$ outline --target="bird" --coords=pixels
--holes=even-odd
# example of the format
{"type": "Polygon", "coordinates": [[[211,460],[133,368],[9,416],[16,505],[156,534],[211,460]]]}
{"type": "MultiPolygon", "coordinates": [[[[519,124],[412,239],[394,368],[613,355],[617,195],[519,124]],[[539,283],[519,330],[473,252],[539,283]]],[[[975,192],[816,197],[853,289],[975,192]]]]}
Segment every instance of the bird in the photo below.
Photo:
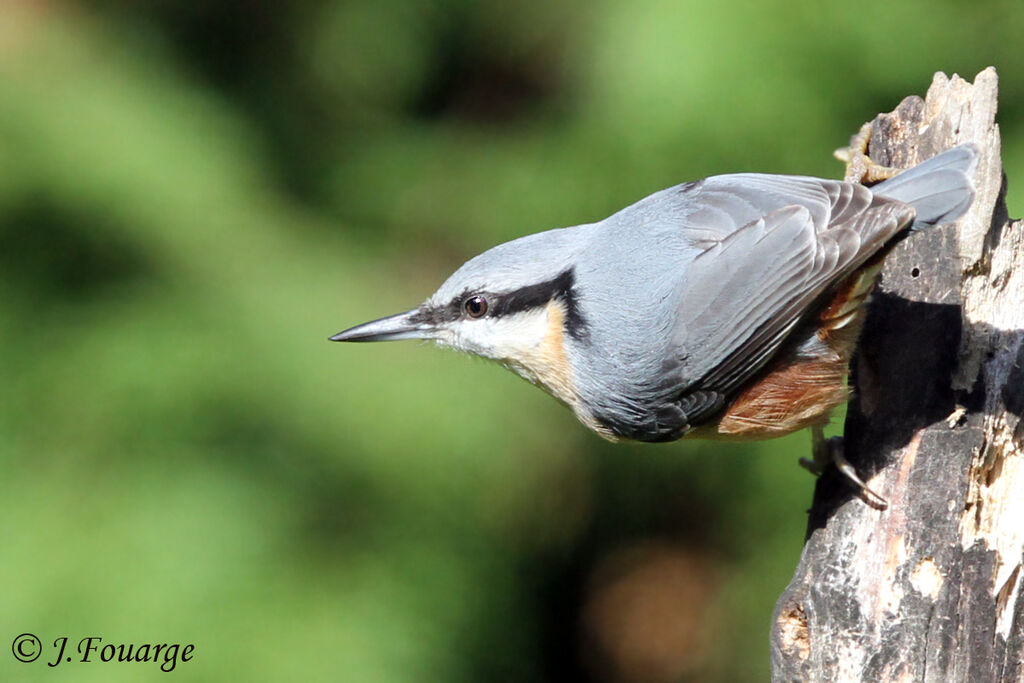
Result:
{"type": "Polygon", "coordinates": [[[330,341],[361,342],[421,339],[496,361],[566,404],[582,424],[606,439],[663,442],[688,437],[734,440],[768,439],[812,428],[818,469],[829,458],[883,508],[884,500],[863,483],[839,452],[824,456],[823,425],[850,394],[847,377],[871,293],[887,253],[911,233],[962,218],[974,200],[972,176],[977,163],[977,146],[966,144],[948,150],[874,185],[804,176],[745,173],[712,176],[658,191],[600,221],[530,234],[496,246],[468,260],[417,308],[352,327],[330,337],[330,341]]]}

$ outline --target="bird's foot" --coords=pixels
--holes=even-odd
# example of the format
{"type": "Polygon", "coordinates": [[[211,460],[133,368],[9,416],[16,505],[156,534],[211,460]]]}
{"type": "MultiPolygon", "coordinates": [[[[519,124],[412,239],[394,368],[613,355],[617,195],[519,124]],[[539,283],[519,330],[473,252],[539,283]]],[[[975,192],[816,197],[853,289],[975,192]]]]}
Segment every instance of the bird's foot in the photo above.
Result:
{"type": "Polygon", "coordinates": [[[870,184],[891,178],[903,169],[880,165],[873,161],[867,153],[868,146],[871,138],[872,125],[869,121],[863,125],[857,134],[851,137],[850,146],[836,149],[833,154],[836,158],[846,164],[845,181],[863,184],[870,184]]]}
{"type": "Polygon", "coordinates": [[[813,460],[801,457],[799,461],[802,466],[817,476],[821,475],[829,464],[833,465],[851,482],[856,486],[861,496],[868,504],[882,511],[888,507],[888,503],[886,499],[874,491],[860,478],[852,464],[844,457],[843,437],[825,438],[822,427],[812,427],[812,450],[813,460]]]}

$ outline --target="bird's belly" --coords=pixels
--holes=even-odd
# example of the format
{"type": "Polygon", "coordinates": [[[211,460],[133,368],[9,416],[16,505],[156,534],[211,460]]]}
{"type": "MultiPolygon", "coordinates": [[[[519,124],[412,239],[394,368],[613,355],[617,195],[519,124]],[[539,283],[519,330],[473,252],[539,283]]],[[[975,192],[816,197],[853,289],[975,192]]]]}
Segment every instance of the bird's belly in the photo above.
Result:
{"type": "Polygon", "coordinates": [[[793,364],[769,373],[758,382],[744,390],[729,406],[719,421],[695,432],[695,436],[723,439],[748,440],[772,438],[785,435],[807,427],[826,423],[832,411],[848,399],[849,391],[846,385],[847,360],[835,359],[814,360],[793,364]]]}

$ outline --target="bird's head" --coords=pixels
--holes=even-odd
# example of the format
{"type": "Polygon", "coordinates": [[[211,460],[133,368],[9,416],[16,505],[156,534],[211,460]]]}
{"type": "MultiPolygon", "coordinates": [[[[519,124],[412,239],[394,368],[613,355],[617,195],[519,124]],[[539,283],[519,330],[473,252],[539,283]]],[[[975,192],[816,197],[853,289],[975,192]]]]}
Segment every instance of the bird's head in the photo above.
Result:
{"type": "Polygon", "coordinates": [[[576,402],[571,370],[566,351],[567,339],[583,340],[587,334],[587,323],[580,311],[576,281],[575,260],[585,239],[586,226],[538,233],[499,245],[471,259],[450,276],[433,295],[415,309],[355,326],[331,337],[332,341],[388,341],[406,339],[425,339],[500,362],[530,381],[540,385],[574,408],[576,402]]]}

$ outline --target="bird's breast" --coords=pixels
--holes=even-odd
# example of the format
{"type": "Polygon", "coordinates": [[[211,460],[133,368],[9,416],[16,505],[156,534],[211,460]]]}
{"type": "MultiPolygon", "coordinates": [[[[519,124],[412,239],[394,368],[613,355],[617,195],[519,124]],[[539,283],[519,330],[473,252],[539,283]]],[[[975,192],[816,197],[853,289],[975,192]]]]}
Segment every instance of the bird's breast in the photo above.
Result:
{"type": "Polygon", "coordinates": [[[504,360],[504,364],[522,377],[544,389],[571,408],[582,423],[605,438],[614,439],[612,432],[594,418],[581,402],[571,365],[566,354],[566,313],[565,304],[557,300],[552,300],[545,306],[546,320],[544,333],[539,343],[519,349],[504,360]]]}

